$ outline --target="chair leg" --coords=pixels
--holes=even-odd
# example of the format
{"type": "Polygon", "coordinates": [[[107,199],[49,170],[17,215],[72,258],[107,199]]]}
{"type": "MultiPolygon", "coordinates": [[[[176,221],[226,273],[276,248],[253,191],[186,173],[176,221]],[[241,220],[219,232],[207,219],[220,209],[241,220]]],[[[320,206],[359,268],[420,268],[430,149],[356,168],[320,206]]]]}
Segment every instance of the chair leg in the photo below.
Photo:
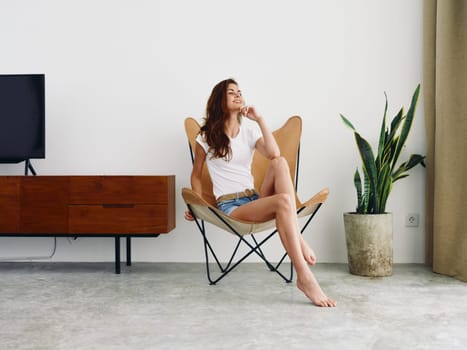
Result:
{"type": "MultiPolygon", "coordinates": [[[[203,220],[199,220],[193,215],[195,219],[195,223],[197,224],[198,228],[201,233],[203,237],[204,250],[205,254],[205,259],[206,269],[208,281],[209,281],[211,285],[216,283],[218,281],[213,281],[211,278],[209,263],[209,254],[208,249],[209,249],[222,273],[224,272],[224,269],[214,252],[206,236],[204,221],[203,220]]],[[[190,207],[188,205],[188,207],[191,211],[190,207]]]]}
{"type": "MultiPolygon", "coordinates": [[[[308,225],[316,214],[322,205],[322,203],[319,203],[313,213],[309,216],[306,222],[303,226],[300,233],[303,234],[308,225]]],[[[304,208],[302,208],[297,211],[297,215],[301,212],[304,208]]]]}
{"type": "Polygon", "coordinates": [[[291,281],[290,277],[288,278],[284,275],[268,261],[262,252],[258,252],[261,250],[261,246],[277,232],[276,229],[260,242],[255,241],[255,245],[253,245],[242,236],[235,231],[232,227],[220,217],[219,217],[236,236],[237,236],[238,240],[237,244],[228,262],[225,266],[222,265],[216,255],[207,237],[205,225],[203,220],[194,219],[203,237],[207,275],[210,284],[215,284],[218,282],[234,269],[242,262],[253,253],[256,253],[266,264],[271,269],[287,282],[291,281]],[[213,257],[218,266],[221,273],[217,278],[213,279],[211,276],[209,254],[213,257]],[[234,263],[233,262],[239,247],[242,242],[246,244],[251,249],[234,263]]]}
{"type": "MultiPolygon", "coordinates": [[[[284,260],[288,255],[287,253],[284,253],[282,257],[278,263],[274,267],[267,259],[265,255],[262,251],[257,242],[256,239],[253,234],[251,236],[258,248],[259,253],[263,256],[265,262],[271,272],[277,272],[280,266],[284,260]]],[[[285,282],[288,283],[292,282],[293,278],[293,265],[290,261],[290,272],[289,277],[284,278],[285,282]]],[[[275,233],[278,231],[276,230],[273,232],[275,233]]]]}
{"type": "Polygon", "coordinates": [[[238,265],[231,266],[231,265],[240,245],[241,240],[238,241],[236,246],[233,251],[228,263],[224,267],[220,262],[212,247],[207,238],[205,226],[202,220],[200,225],[198,221],[199,220],[195,219],[203,237],[203,241],[205,254],[205,260],[207,276],[208,280],[211,285],[215,284],[228,274],[231,270],[238,265]],[[213,257],[220,271],[220,275],[215,279],[211,278],[210,261],[209,256],[211,255],[213,257]]]}
{"type": "MultiPolygon", "coordinates": [[[[284,253],[282,257],[273,269],[272,271],[277,271],[283,262],[284,260],[288,255],[287,253],[284,253]]],[[[293,265],[291,261],[290,264],[290,271],[289,276],[286,281],[288,283],[292,282],[293,280],[293,265]]]]}
{"type": "Polygon", "coordinates": [[[262,259],[271,270],[275,272],[287,282],[291,282],[292,275],[290,278],[285,277],[278,269],[273,267],[271,263],[265,257],[261,250],[261,246],[273,236],[277,233],[277,229],[273,231],[264,239],[259,243],[256,240],[253,235],[251,235],[256,245],[255,247],[251,244],[241,235],[227,222],[220,216],[216,212],[211,210],[218,218],[220,220],[226,225],[228,229],[250,248],[250,251],[232,267],[232,269],[254,252],[262,259]]]}
{"type": "MultiPolygon", "coordinates": [[[[202,234],[204,247],[206,268],[208,281],[212,285],[214,285],[222,279],[248,257],[253,253],[256,253],[265,263],[269,270],[277,273],[285,282],[290,283],[293,279],[293,264],[290,262],[290,270],[289,277],[286,277],[279,269],[287,256],[288,256],[286,252],[275,266],[269,261],[261,248],[262,245],[277,233],[277,229],[270,233],[269,235],[259,242],[257,241],[255,236],[251,234],[254,245],[249,242],[241,235],[226,221],[214,211],[212,211],[225,225],[238,239],[237,243],[227,264],[223,265],[219,260],[207,237],[204,220],[199,220],[193,213],[193,216],[200,232],[202,234]],[[246,244],[251,250],[233,263],[241,243],[246,244]],[[220,270],[220,274],[215,278],[211,277],[210,262],[210,254],[220,270]]],[[[299,234],[302,234],[309,224],[321,205],[321,203],[309,217],[301,229],[299,234]]],[[[298,214],[303,209],[299,209],[297,213],[298,214]]],[[[189,205],[188,207],[191,212],[191,209],[189,205]]]]}
{"type": "Polygon", "coordinates": [[[274,271],[275,269],[273,265],[267,260],[265,255],[261,249],[258,245],[258,241],[257,243],[255,236],[252,234],[251,236],[254,242],[258,248],[258,252],[264,259],[266,263],[266,264],[270,271],[274,271]]]}

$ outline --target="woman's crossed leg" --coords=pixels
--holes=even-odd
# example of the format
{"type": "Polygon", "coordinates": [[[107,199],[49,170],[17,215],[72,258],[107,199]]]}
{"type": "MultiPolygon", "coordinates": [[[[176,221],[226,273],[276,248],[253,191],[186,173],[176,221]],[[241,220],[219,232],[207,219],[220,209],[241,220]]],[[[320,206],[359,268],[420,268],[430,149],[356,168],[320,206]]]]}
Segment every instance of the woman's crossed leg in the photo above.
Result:
{"type": "Polygon", "coordinates": [[[235,218],[252,221],[265,221],[275,218],[277,227],[281,241],[291,260],[297,273],[297,286],[316,306],[330,307],[335,306],[336,302],[325,295],[315,277],[307,265],[314,265],[316,261],[316,257],[313,251],[304,240],[300,233],[296,211],[295,191],[290,176],[289,168],[286,160],[282,157],[277,158],[272,159],[266,173],[264,181],[260,191],[260,198],[256,200],[243,205],[232,212],[231,216],[235,218]]]}

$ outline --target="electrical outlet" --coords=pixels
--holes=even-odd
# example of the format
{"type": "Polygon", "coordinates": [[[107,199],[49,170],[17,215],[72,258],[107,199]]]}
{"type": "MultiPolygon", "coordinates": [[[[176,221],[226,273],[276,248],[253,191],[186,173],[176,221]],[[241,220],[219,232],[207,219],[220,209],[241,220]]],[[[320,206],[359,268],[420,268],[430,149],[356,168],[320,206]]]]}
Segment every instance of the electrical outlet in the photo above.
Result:
{"type": "Polygon", "coordinates": [[[419,214],[417,213],[410,213],[406,215],[405,226],[408,227],[418,227],[419,225],[419,214]]]}

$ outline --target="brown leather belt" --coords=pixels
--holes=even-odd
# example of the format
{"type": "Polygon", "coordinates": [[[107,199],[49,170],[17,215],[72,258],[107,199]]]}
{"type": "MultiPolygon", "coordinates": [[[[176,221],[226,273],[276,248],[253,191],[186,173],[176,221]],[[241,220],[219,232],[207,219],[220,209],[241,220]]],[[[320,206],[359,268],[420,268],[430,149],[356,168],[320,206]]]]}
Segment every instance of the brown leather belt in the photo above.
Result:
{"type": "Polygon", "coordinates": [[[224,195],[218,197],[217,200],[218,203],[221,202],[229,200],[242,198],[245,197],[250,197],[256,194],[257,196],[257,191],[256,193],[255,189],[246,189],[246,190],[242,192],[238,192],[224,195]]]}

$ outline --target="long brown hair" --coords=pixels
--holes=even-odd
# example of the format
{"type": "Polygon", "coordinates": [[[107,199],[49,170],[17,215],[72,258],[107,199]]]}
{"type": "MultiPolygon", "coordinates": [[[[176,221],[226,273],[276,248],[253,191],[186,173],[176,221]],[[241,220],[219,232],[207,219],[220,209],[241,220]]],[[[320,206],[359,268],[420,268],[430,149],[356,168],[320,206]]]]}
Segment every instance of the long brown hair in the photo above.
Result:
{"type": "Polygon", "coordinates": [[[205,122],[201,129],[201,133],[208,145],[213,158],[225,158],[226,160],[230,160],[232,155],[231,154],[230,141],[224,130],[226,122],[230,116],[227,106],[227,88],[229,84],[233,84],[238,85],[236,81],[230,78],[222,81],[215,85],[207,102],[205,122]]]}

